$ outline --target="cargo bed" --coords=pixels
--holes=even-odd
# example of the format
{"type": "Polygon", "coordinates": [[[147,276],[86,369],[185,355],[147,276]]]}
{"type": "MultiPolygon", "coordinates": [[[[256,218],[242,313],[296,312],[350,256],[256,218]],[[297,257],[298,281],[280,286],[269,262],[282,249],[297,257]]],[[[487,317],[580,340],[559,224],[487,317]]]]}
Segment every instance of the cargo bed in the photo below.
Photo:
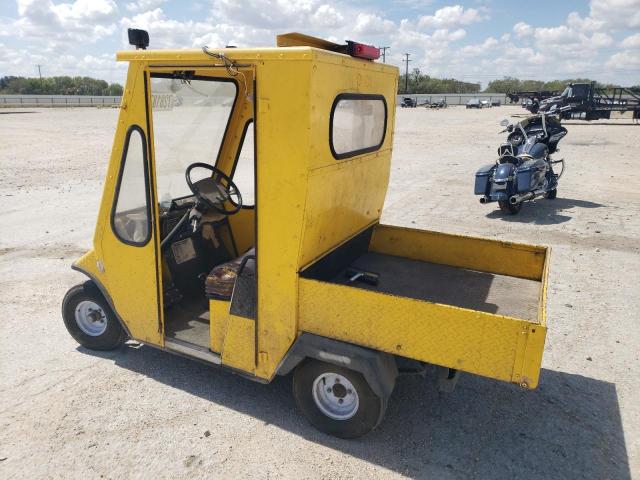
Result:
{"type": "Polygon", "coordinates": [[[352,261],[351,268],[377,273],[380,281],[376,287],[363,282],[350,282],[346,268],[330,281],[336,283],[436,303],[449,305],[535,321],[538,313],[540,282],[533,280],[471,270],[453,266],[443,265],[395,256],[369,252],[352,261]]]}
{"type": "Polygon", "coordinates": [[[516,383],[533,389],[537,384],[546,331],[545,304],[548,248],[381,225],[376,225],[364,231],[303,270],[300,279],[300,330],[370,347],[422,361],[516,383]],[[378,285],[350,280],[346,270],[354,268],[378,274],[378,285]]]}

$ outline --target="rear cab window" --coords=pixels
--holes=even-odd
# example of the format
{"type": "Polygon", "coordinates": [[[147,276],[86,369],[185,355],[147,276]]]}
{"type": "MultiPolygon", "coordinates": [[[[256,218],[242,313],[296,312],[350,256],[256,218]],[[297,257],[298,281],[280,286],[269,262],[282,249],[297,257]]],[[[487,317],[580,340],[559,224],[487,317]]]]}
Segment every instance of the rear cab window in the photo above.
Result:
{"type": "Polygon", "coordinates": [[[332,106],[330,118],[330,146],[332,154],[336,159],[344,159],[378,150],[383,144],[386,132],[387,120],[387,103],[382,95],[344,93],[337,96],[332,106]]]}

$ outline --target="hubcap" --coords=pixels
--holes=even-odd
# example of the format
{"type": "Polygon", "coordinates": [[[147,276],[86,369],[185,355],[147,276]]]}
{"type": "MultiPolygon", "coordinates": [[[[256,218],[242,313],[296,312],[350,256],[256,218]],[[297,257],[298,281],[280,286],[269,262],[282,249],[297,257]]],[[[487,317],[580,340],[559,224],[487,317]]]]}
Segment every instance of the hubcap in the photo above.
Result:
{"type": "Polygon", "coordinates": [[[358,410],[359,404],[359,400],[357,392],[352,383],[344,376],[331,372],[327,372],[317,377],[314,382],[312,388],[313,397],[317,407],[327,416],[335,420],[346,420],[354,416],[358,410]]]}
{"type": "Polygon", "coordinates": [[[107,327],[107,318],[103,309],[97,303],[87,300],[81,302],[76,306],[75,313],[75,319],[78,326],[84,333],[90,336],[99,336],[104,333],[107,327]]]}

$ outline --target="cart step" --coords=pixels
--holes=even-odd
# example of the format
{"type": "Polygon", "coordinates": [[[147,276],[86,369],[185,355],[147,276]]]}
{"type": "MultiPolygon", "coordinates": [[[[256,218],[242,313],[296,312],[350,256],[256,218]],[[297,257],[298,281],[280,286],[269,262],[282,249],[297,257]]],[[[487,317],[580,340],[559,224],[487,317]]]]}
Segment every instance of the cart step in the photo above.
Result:
{"type": "Polygon", "coordinates": [[[183,355],[194,358],[217,365],[221,364],[221,356],[212,352],[208,349],[191,343],[171,338],[165,338],[165,347],[166,349],[183,355]]]}

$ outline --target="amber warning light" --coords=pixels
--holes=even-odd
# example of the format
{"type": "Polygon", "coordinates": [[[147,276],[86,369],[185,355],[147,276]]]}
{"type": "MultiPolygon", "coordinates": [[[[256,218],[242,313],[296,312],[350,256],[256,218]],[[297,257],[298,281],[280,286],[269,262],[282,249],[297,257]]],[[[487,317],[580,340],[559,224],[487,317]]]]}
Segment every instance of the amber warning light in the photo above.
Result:
{"type": "Polygon", "coordinates": [[[380,56],[380,49],[374,46],[364,44],[351,41],[347,41],[347,53],[352,56],[355,57],[372,60],[377,60],[380,56]]]}

